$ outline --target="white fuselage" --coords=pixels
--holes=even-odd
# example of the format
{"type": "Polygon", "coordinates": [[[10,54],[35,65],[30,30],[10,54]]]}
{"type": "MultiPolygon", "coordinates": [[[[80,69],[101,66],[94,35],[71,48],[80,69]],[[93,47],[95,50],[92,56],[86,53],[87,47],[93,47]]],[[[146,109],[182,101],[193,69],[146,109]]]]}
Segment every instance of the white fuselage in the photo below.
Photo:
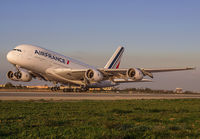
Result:
{"type": "MultiPolygon", "coordinates": [[[[40,47],[29,45],[19,45],[14,49],[7,54],[7,58],[9,62],[16,66],[38,74],[41,75],[50,81],[60,82],[65,84],[69,84],[67,82],[59,78],[55,78],[55,77],[48,74],[47,75],[47,70],[50,68],[57,68],[74,69],[97,69],[94,67],[74,59],[70,58],[49,50],[40,47]]],[[[98,83],[91,84],[90,87],[104,87],[113,86],[117,85],[108,80],[104,81],[102,81],[98,83]]],[[[68,76],[68,79],[73,80],[77,79],[76,75],[72,76],[68,76]]]]}

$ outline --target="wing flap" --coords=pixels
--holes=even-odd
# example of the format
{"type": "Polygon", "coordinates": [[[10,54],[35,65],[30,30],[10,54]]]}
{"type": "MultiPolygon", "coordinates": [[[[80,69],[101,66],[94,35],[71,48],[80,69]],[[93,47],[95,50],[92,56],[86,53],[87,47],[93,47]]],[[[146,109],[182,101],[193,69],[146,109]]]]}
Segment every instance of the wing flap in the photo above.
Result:
{"type": "Polygon", "coordinates": [[[152,82],[152,80],[147,79],[143,79],[139,81],[138,80],[134,80],[128,79],[129,80],[121,79],[114,79],[114,82],[117,83],[124,83],[137,82],[152,82]]]}

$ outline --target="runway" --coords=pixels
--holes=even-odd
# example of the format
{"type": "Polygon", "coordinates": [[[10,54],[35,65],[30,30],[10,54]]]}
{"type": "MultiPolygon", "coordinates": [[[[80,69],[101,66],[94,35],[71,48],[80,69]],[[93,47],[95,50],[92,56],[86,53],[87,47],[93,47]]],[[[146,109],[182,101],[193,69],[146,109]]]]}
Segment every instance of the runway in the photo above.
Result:
{"type": "Polygon", "coordinates": [[[130,94],[128,93],[124,94],[120,93],[75,93],[67,92],[63,93],[53,92],[0,92],[0,100],[122,100],[141,99],[185,99],[200,98],[200,94],[148,94],[134,93],[130,94]]]}

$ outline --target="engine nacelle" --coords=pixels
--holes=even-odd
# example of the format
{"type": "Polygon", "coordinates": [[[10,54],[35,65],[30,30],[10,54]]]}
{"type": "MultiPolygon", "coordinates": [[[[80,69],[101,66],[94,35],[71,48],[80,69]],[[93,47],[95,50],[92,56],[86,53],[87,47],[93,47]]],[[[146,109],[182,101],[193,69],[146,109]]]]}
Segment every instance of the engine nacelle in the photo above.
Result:
{"type": "Polygon", "coordinates": [[[89,81],[93,81],[98,82],[102,80],[103,80],[103,76],[102,73],[96,70],[90,69],[88,69],[85,73],[86,80],[87,78],[89,81]]]}
{"type": "Polygon", "coordinates": [[[134,68],[131,68],[127,70],[126,74],[127,78],[128,78],[135,80],[142,80],[144,76],[142,72],[138,69],[134,68]]]}
{"type": "Polygon", "coordinates": [[[17,81],[19,81],[28,82],[32,80],[32,76],[27,72],[23,71],[18,71],[16,72],[10,71],[7,73],[7,77],[12,80],[17,81]]]}
{"type": "Polygon", "coordinates": [[[19,81],[14,75],[13,71],[9,71],[7,74],[7,77],[12,80],[15,81],[19,81]]]}

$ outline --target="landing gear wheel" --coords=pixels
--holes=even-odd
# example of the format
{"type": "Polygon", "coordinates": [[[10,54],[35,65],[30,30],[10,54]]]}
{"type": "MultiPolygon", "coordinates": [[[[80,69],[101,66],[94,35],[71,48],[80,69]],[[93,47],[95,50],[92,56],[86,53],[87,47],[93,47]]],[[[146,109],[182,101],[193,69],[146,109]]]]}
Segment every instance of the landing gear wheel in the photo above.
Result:
{"type": "Polygon", "coordinates": [[[89,90],[89,88],[85,87],[81,87],[80,91],[83,92],[85,92],[89,90]]]}
{"type": "Polygon", "coordinates": [[[56,91],[60,90],[60,87],[56,87],[58,86],[54,87],[51,87],[51,91],[56,91]]]}

